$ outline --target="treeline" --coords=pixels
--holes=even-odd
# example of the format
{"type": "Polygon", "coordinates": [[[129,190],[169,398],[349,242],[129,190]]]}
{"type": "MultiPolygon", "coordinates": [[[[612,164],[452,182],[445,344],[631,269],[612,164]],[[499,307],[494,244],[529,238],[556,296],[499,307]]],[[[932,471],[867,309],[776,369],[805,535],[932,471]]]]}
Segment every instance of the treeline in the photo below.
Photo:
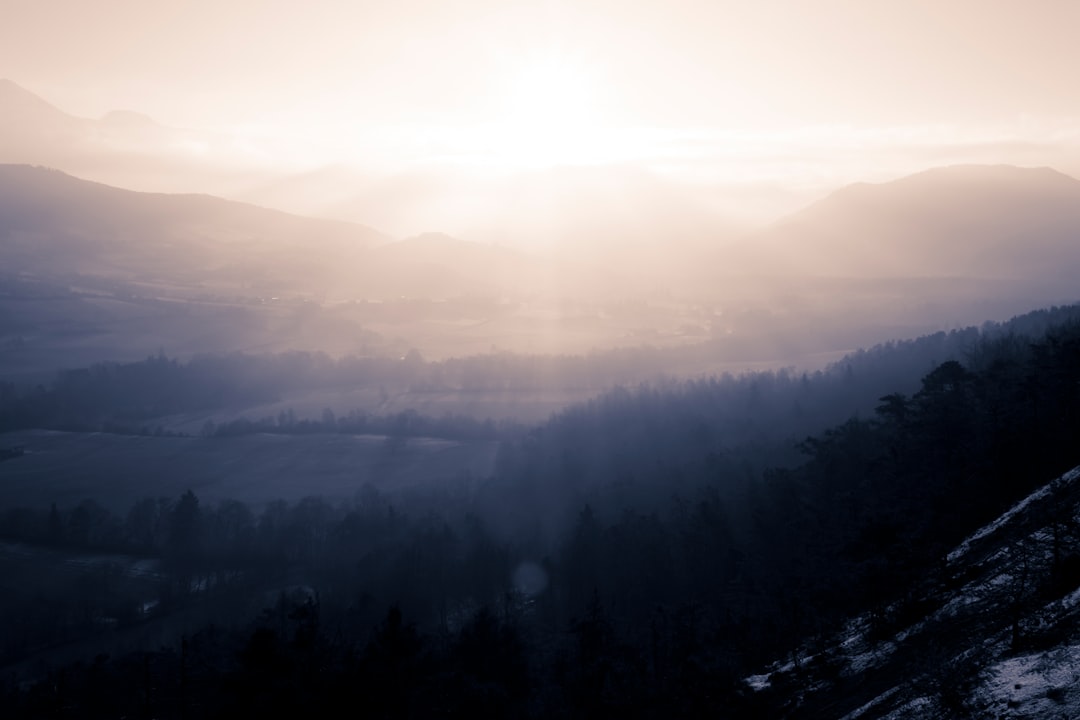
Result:
{"type": "MultiPolygon", "coordinates": [[[[634,389],[619,388],[565,410],[524,438],[503,444],[498,476],[513,479],[511,496],[520,495],[519,486],[535,487],[536,496],[513,523],[536,523],[536,504],[547,505],[549,512],[540,514],[551,524],[569,506],[604,499],[604,504],[619,508],[650,506],[666,502],[674,492],[686,492],[706,484],[720,486],[726,494],[756,483],[768,469],[797,467],[805,458],[803,440],[854,419],[856,425],[877,422],[878,409],[886,395],[906,397],[921,390],[926,376],[943,363],[962,363],[983,388],[997,387],[999,394],[991,408],[969,409],[999,418],[1004,404],[1025,402],[1013,385],[1003,386],[999,376],[1008,372],[1007,382],[1023,376],[1027,393],[1049,381],[1039,365],[1057,336],[1067,337],[1077,325],[1075,310],[1035,312],[1001,326],[993,325],[933,335],[907,342],[890,343],[853,354],[824,371],[810,374],[779,371],[642,385],[634,389]]],[[[514,515],[516,506],[510,501],[500,510],[503,516],[514,515]]],[[[1029,437],[1032,425],[1018,425],[1010,429],[1029,437]]]]}
{"type": "MultiPolygon", "coordinates": [[[[60,373],[50,386],[26,387],[0,380],[0,431],[34,428],[168,435],[160,422],[165,416],[247,407],[275,402],[294,392],[371,388],[374,397],[388,398],[390,393],[511,393],[552,391],[615,392],[597,402],[615,403],[624,390],[647,382],[662,398],[700,397],[702,406],[721,408],[739,434],[726,442],[730,446],[756,434],[781,439],[817,432],[856,413],[871,413],[878,397],[893,391],[912,392],[918,387],[918,378],[946,359],[964,360],[980,340],[1004,336],[1039,337],[1047,327],[1080,316],[1080,305],[1033,312],[1005,323],[938,333],[908,341],[891,342],[853,353],[823,371],[806,374],[788,370],[716,376],[705,380],[680,380],[665,376],[665,368],[687,364],[706,367],[723,353],[720,340],[680,349],[630,348],[582,356],[528,356],[503,353],[427,362],[414,351],[403,357],[348,357],[334,359],[322,353],[198,356],[185,363],[160,354],[135,363],[106,363],[60,373]]],[[[284,424],[275,416],[276,428],[314,430],[318,424],[330,429],[325,417],[296,418],[284,424]]],[[[224,433],[248,432],[254,426],[269,429],[266,418],[245,418],[229,425],[224,433]]],[[[377,411],[361,408],[349,425],[376,423],[377,411]]],[[[454,432],[467,434],[472,431],[454,420],[454,432]]]]}
{"type": "Polygon", "coordinates": [[[267,416],[254,421],[245,417],[219,423],[207,420],[201,431],[202,437],[228,437],[260,433],[297,434],[321,434],[332,433],[385,435],[392,438],[431,437],[463,441],[499,440],[524,435],[526,426],[508,421],[481,420],[463,415],[447,415],[440,417],[425,416],[414,410],[385,414],[374,414],[356,410],[337,416],[331,409],[325,409],[319,419],[298,418],[293,409],[281,411],[277,416],[267,416]]]}

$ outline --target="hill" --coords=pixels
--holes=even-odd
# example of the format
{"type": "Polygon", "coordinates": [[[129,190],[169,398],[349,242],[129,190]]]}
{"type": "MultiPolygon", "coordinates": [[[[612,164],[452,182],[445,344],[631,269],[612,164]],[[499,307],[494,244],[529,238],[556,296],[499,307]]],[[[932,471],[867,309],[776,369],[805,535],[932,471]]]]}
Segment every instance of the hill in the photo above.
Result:
{"type": "MultiPolygon", "coordinates": [[[[0,277],[0,370],[16,375],[108,359],[134,359],[161,347],[178,354],[243,350],[320,350],[335,353],[385,353],[397,357],[418,346],[427,354],[472,354],[509,342],[532,349],[540,341],[549,351],[560,349],[565,339],[577,347],[595,347],[603,329],[594,307],[562,309],[560,297],[596,295],[599,273],[539,259],[506,249],[434,234],[396,241],[366,226],[340,221],[308,218],[210,196],[134,192],[76,178],[59,171],[25,165],[0,165],[0,250],[5,260],[0,277]],[[580,313],[588,324],[566,328],[566,312],[580,313]]],[[[607,329],[606,343],[621,342],[621,329],[607,329]]],[[[115,116],[112,121],[145,124],[145,119],[115,116]]]]}
{"type": "Polygon", "coordinates": [[[1077,549],[1080,508],[1080,466],[1041,487],[949,552],[940,571],[908,590],[905,600],[853,617],[840,633],[813,649],[802,647],[790,662],[781,662],[747,680],[754,691],[785,708],[785,717],[841,717],[853,720],[959,717],[1035,718],[1076,717],[1080,712],[1080,695],[1075,680],[1080,670],[1080,596],[1077,549]]]}
{"type": "Polygon", "coordinates": [[[362,265],[365,250],[388,239],[365,226],[334,221],[310,219],[204,195],[170,195],[133,192],[81,180],[57,171],[22,165],[4,165],[0,167],[0,245],[6,258],[5,270],[42,276],[83,275],[224,289],[261,287],[263,292],[312,292],[345,285],[362,265]]]}
{"type": "Polygon", "coordinates": [[[304,217],[206,195],[140,193],[82,180],[55,170],[24,165],[0,165],[0,245],[8,260],[5,270],[43,276],[78,275],[242,291],[246,295],[289,293],[367,298],[438,298],[560,291],[570,284],[582,289],[591,278],[582,268],[558,267],[517,251],[432,233],[397,241],[361,224],[304,217]]]}
{"type": "Polygon", "coordinates": [[[887,183],[850,185],[754,236],[750,253],[757,270],[763,274],[863,277],[976,277],[1064,283],[1080,266],[1080,181],[1051,169],[969,165],[936,168],[887,183]]]}

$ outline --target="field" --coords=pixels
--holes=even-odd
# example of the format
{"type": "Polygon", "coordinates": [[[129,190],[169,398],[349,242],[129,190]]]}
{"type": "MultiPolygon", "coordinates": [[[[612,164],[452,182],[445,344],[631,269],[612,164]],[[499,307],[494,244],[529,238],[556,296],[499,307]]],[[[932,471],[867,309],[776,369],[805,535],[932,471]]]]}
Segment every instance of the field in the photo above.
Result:
{"type": "Polygon", "coordinates": [[[427,438],[391,438],[368,435],[287,435],[261,434],[237,437],[152,437],[34,430],[0,434],[0,447],[25,446],[25,455],[0,463],[0,508],[17,506],[46,507],[53,502],[66,509],[89,497],[115,512],[125,513],[137,499],[148,497],[176,497],[190,489],[206,502],[230,498],[257,506],[276,499],[294,501],[307,496],[319,496],[331,501],[351,499],[368,483],[382,491],[398,491],[466,477],[483,478],[492,474],[496,452],[495,442],[465,443],[427,438]]]}

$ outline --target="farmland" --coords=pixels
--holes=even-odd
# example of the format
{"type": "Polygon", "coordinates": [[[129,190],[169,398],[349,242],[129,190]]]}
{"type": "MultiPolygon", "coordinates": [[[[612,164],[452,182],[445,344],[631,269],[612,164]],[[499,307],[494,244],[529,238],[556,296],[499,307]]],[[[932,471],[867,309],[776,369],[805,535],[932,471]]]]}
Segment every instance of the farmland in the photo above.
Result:
{"type": "Polygon", "coordinates": [[[205,500],[236,499],[255,506],[277,499],[292,501],[317,495],[331,501],[351,499],[368,483],[387,493],[453,480],[489,477],[494,465],[497,444],[491,441],[467,443],[428,438],[391,438],[373,435],[279,435],[263,433],[238,437],[154,437],[30,430],[3,434],[3,446],[25,446],[25,455],[0,464],[0,508],[16,506],[47,507],[54,501],[63,509],[90,497],[114,512],[124,513],[136,500],[146,497],[175,497],[189,489],[205,500]]]}

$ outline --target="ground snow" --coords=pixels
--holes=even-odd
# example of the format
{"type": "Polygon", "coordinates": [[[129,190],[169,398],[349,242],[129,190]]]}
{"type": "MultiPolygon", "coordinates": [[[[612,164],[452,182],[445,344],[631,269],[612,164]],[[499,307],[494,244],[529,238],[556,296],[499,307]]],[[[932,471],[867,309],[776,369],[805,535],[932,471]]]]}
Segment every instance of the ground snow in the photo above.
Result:
{"type": "Polygon", "coordinates": [[[878,644],[869,650],[850,657],[846,674],[850,676],[854,676],[884,664],[897,649],[897,645],[889,640],[878,644]]]}
{"type": "Polygon", "coordinates": [[[977,531],[946,556],[950,563],[962,557],[969,551],[972,544],[992,534],[1000,529],[1028,507],[1032,503],[1046,497],[1054,490],[1077,479],[1080,475],[1080,467],[1076,467],[1031,494],[1019,502],[996,520],[977,531]]]}
{"type": "Polygon", "coordinates": [[[935,702],[929,697],[922,696],[913,699],[900,706],[881,719],[882,720],[911,720],[915,718],[928,717],[939,718],[938,708],[935,702]]]}
{"type": "Polygon", "coordinates": [[[772,673],[771,672],[762,674],[749,676],[744,681],[756,692],[761,691],[769,687],[772,673]]]}
{"type": "Polygon", "coordinates": [[[990,667],[985,673],[986,680],[973,694],[976,707],[984,708],[996,718],[1076,718],[1080,709],[1080,692],[1075,688],[1080,680],[1080,645],[1062,646],[1056,651],[1011,658],[990,667]]]}
{"type": "Polygon", "coordinates": [[[1070,610],[1080,604],[1080,588],[1078,588],[1059,600],[1059,601],[1063,610],[1070,610]]]}
{"type": "Polygon", "coordinates": [[[855,720],[861,717],[868,711],[880,704],[888,700],[900,690],[900,686],[896,686],[888,690],[867,703],[841,718],[841,720],[855,720]]]}
{"type": "MultiPolygon", "coordinates": [[[[973,705],[986,711],[989,718],[1080,718],[1080,645],[1072,645],[1052,652],[1008,659],[990,667],[983,674],[984,681],[971,696],[973,705]]],[[[870,624],[866,614],[852,618],[837,637],[836,647],[848,660],[844,676],[858,676],[883,664],[907,638],[925,630],[928,620],[944,620],[976,605],[996,601],[1014,580],[1013,573],[998,567],[1013,560],[1014,548],[1003,547],[977,563],[991,575],[969,582],[948,602],[924,620],[915,623],[888,641],[869,643],[866,634],[870,624]]],[[[964,557],[974,544],[1003,528],[1035,502],[1046,498],[1059,488],[1080,478],[1079,466],[1029,495],[992,523],[980,529],[949,553],[948,560],[954,562],[964,557]]],[[[904,702],[884,716],[882,720],[898,720],[916,718],[935,718],[939,708],[931,698],[921,696],[904,702]]],[[[757,692],[768,688],[774,675],[793,672],[795,663],[776,661],[767,672],[744,678],[747,685],[757,692]]],[[[898,684],[845,716],[842,720],[855,720],[887,703],[902,700],[896,696],[904,686],[898,684]]],[[[1066,611],[1080,605],[1079,588],[1050,605],[1066,611]]],[[[1037,530],[1030,536],[1040,547],[1050,544],[1045,530],[1037,530]]],[[[996,647],[996,653],[1004,649],[997,638],[986,638],[980,647],[996,647]]],[[[800,664],[812,662],[813,655],[800,657],[800,664]]]]}

